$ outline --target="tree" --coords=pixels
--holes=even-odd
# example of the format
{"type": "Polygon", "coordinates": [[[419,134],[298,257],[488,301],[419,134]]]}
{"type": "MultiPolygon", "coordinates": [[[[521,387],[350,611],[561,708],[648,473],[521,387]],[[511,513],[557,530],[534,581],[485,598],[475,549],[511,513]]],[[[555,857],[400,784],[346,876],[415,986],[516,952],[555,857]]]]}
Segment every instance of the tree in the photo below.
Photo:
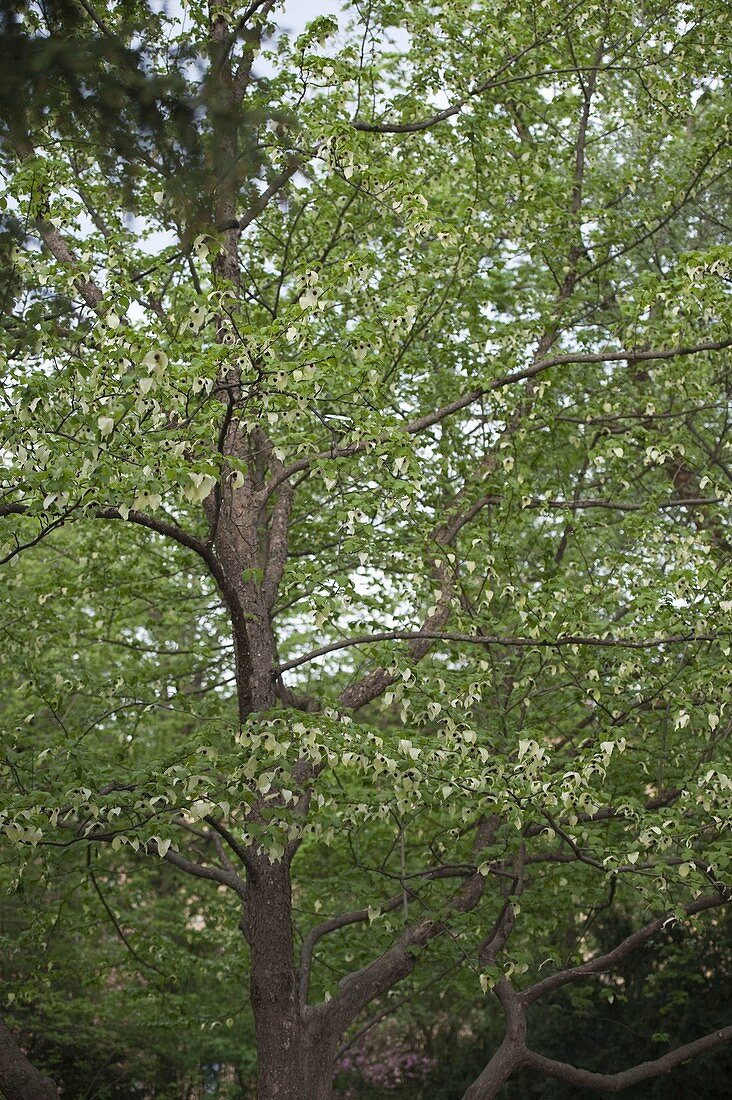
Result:
{"type": "MultiPolygon", "coordinates": [[[[78,42],[82,77],[55,74],[4,117],[5,211],[19,241],[8,254],[3,394],[4,730],[2,829],[6,877],[61,888],[69,874],[104,898],[115,881],[130,901],[124,926],[107,903],[113,934],[153,966],[165,935],[145,930],[160,887],[174,880],[189,919],[207,920],[211,947],[237,973],[245,954],[257,1050],[260,1100],[326,1100],[342,1046],[395,1003],[459,971],[462,988],[502,1006],[506,1033],[464,1098],[493,1098],[517,1070],[608,1093],[654,1078],[732,1039],[727,1023],[637,1063],[599,1072],[546,1057],[526,1042],[527,1010],[582,982],[608,990],[633,951],[669,949],[689,925],[713,938],[717,911],[729,901],[729,695],[730,312],[727,172],[729,167],[728,12],[722,1],[598,3],[355,2],[342,21],[320,15],[297,37],[278,32],[276,0],[158,12],[144,4],[80,4],[28,9],[10,23],[26,61],[78,42]],[[597,933],[597,916],[607,909],[633,923],[610,948],[597,933]]],[[[6,1028],[27,1097],[36,1072],[6,1028]]],[[[25,1014],[44,1011],[41,985],[24,996],[25,1014]]]]}

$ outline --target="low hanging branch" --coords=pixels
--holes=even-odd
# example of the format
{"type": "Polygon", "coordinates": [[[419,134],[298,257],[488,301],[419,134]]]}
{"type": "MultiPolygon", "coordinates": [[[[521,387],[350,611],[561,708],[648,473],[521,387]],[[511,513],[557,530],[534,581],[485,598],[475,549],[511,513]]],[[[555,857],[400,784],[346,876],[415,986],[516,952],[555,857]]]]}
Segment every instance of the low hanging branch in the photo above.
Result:
{"type": "MultiPolygon", "coordinates": [[[[732,1025],[723,1027],[673,1050],[658,1058],[616,1073],[605,1074],[588,1071],[536,1053],[527,1046],[526,1009],[541,998],[565,986],[611,970],[620,962],[664,929],[676,917],[666,913],[627,937],[612,950],[576,967],[561,971],[517,993],[503,977],[499,981],[495,991],[506,1015],[507,1024],[505,1036],[500,1048],[476,1080],[465,1092],[463,1100],[494,1100],[503,1084],[518,1069],[532,1069],[572,1087],[615,1093],[636,1084],[661,1076],[687,1061],[711,1051],[732,1040],[732,1025]]],[[[724,895],[714,892],[684,906],[687,917],[725,905],[729,899],[724,895]]]]}

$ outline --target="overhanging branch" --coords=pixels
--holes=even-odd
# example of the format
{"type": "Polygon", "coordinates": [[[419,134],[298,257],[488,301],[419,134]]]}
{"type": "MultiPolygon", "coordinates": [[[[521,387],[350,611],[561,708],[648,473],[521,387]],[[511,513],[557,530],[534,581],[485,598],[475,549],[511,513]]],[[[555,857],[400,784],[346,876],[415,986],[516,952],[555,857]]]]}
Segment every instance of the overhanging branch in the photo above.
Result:
{"type": "Polygon", "coordinates": [[[570,646],[589,646],[638,650],[654,649],[664,645],[675,645],[698,641],[713,641],[726,636],[725,632],[676,634],[650,639],[627,639],[610,636],[561,635],[551,639],[538,639],[518,636],[478,635],[449,632],[394,630],[365,635],[359,635],[327,644],[277,667],[274,672],[278,675],[291,670],[327,654],[354,646],[391,641],[412,641],[421,639],[484,646],[555,648],[570,646]]]}

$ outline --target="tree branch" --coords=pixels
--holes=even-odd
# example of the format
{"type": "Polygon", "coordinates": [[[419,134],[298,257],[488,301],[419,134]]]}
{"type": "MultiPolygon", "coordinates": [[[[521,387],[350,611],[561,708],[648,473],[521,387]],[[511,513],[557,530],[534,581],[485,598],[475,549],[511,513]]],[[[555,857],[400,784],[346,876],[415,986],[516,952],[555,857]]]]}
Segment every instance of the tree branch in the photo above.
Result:
{"type": "MultiPolygon", "coordinates": [[[[409,435],[416,435],[476,402],[487,395],[511,384],[532,378],[553,367],[576,364],[597,364],[632,361],[654,361],[686,356],[711,351],[720,351],[732,346],[732,338],[719,341],[711,341],[675,348],[640,351],[629,349],[584,354],[570,353],[540,359],[528,366],[503,375],[486,386],[468,391],[451,402],[431,412],[407,422],[400,429],[409,435]]],[[[314,463],[356,455],[372,447],[378,440],[369,440],[342,447],[335,447],[295,461],[270,481],[262,492],[263,500],[272,494],[283,482],[299,472],[309,469],[314,463]]]]}
{"type": "MultiPolygon", "coordinates": [[[[230,611],[239,613],[238,598],[212,548],[200,539],[167,520],[155,517],[132,509],[124,516],[117,507],[106,507],[85,513],[99,519],[128,521],[144,527],[173,540],[185,547],[192,550],[204,561],[217,584],[230,611]]],[[[0,517],[11,515],[28,515],[28,507],[21,503],[0,504],[0,517]]],[[[24,545],[20,550],[32,546],[52,530],[60,526],[68,517],[73,509],[71,509],[59,521],[46,528],[39,537],[24,545]]],[[[12,556],[19,551],[14,551],[12,556]]]]}
{"type": "Polygon", "coordinates": [[[105,911],[119,938],[131,956],[144,967],[152,970],[167,980],[169,976],[155,965],[139,954],[130,942],[113,911],[109,905],[99,885],[93,870],[89,867],[88,871],[92,885],[105,911]]]}
{"type": "MultiPolygon", "coordinates": [[[[308,932],[303,941],[300,958],[300,974],[299,991],[301,1004],[306,1006],[309,993],[313,954],[316,945],[323,936],[352,924],[366,922],[369,918],[369,910],[366,908],[334,917],[314,927],[308,932]]],[[[380,913],[390,912],[402,903],[403,892],[401,891],[386,902],[379,905],[380,913]]]]}
{"type": "Polygon", "coordinates": [[[612,1074],[596,1073],[548,1058],[528,1050],[521,1061],[523,1066],[572,1086],[611,1093],[616,1093],[638,1083],[661,1076],[685,1062],[715,1049],[719,1046],[732,1041],[732,1024],[715,1031],[671,1051],[657,1059],[645,1062],[629,1069],[612,1074]]]}
{"type": "MultiPolygon", "coordinates": [[[[673,914],[667,912],[627,937],[610,951],[573,968],[561,971],[542,980],[529,987],[521,993],[521,1001],[527,1006],[532,1004],[542,997],[568,984],[580,981],[611,969],[619,962],[658,933],[673,918],[673,914]]],[[[684,910],[687,916],[692,916],[704,911],[721,906],[728,900],[720,893],[713,893],[702,897],[684,906],[684,910]]]]}
{"type": "Polygon", "coordinates": [[[250,855],[244,847],[238,843],[236,839],[226,827],[209,815],[205,815],[205,820],[214,831],[226,842],[242,863],[250,871],[256,867],[250,855]]]}
{"type": "MultiPolygon", "coordinates": [[[[304,938],[301,950],[300,973],[300,998],[303,1005],[307,1004],[314,948],[323,936],[352,924],[366,922],[369,918],[368,907],[331,918],[312,928],[304,938]]],[[[432,869],[413,877],[418,877],[423,881],[459,877],[469,877],[476,869],[458,868],[446,866],[432,869]]],[[[379,913],[387,913],[402,905],[405,893],[412,899],[414,892],[406,885],[401,891],[386,901],[379,904],[379,913]]]]}
{"type": "MultiPolygon", "coordinates": [[[[241,877],[229,871],[216,867],[209,867],[192,861],[169,849],[163,858],[168,862],[191,876],[215,882],[230,887],[244,901],[246,897],[246,883],[241,877]]],[[[149,841],[146,847],[147,854],[159,854],[150,847],[149,841]]]]}
{"type": "Polygon", "coordinates": [[[292,159],[287,166],[262,193],[241,218],[236,219],[236,223],[226,227],[236,229],[240,232],[247,228],[264,210],[271,200],[295,174],[301,167],[300,160],[292,159]]]}
{"type": "Polygon", "coordinates": [[[332,652],[359,645],[374,644],[387,641],[404,641],[425,640],[475,644],[481,646],[556,648],[575,645],[638,650],[652,649],[660,646],[698,641],[712,641],[727,635],[722,631],[706,634],[688,633],[643,640],[624,639],[612,636],[598,637],[569,635],[548,639],[491,635],[476,635],[453,632],[394,630],[365,635],[359,635],[324,645],[303,656],[280,665],[273,672],[279,675],[332,652]]]}
{"type": "MultiPolygon", "coordinates": [[[[340,1027],[344,1028],[370,1003],[388,989],[392,988],[415,968],[422,948],[447,930],[453,915],[469,912],[479,903],[486,882],[484,876],[477,872],[470,876],[452,896],[439,919],[427,917],[408,926],[393,945],[361,969],[348,975],[340,981],[340,992],[327,1006],[328,1013],[337,1019],[340,1027]]],[[[496,816],[481,820],[476,831],[474,850],[476,854],[493,842],[499,822],[496,816]]]]}

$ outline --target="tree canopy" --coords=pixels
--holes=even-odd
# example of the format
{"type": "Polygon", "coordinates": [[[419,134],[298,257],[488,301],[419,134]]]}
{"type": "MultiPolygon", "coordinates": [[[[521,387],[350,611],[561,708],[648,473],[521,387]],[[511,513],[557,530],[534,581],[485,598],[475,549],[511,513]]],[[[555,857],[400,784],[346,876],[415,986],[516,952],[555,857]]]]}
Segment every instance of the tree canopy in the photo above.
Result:
{"type": "Polygon", "coordinates": [[[2,337],[0,506],[2,790],[3,970],[0,1089],[7,1097],[194,1097],[196,1088],[263,1100],[324,1100],[351,1087],[370,1050],[393,1049],[372,1090],[436,1073],[439,1034],[474,1038],[483,1059],[455,1096],[484,1100],[551,1079],[583,1096],[641,1086],[697,1057],[718,1066],[732,1023],[697,1011],[680,1030],[667,1003],[673,989],[718,988],[730,890],[731,392],[729,8],[722,0],[355,2],[292,33],[277,0],[227,6],[65,2],[4,10],[0,33],[17,62],[0,83],[2,337]],[[642,1040],[569,1061],[550,1055],[552,1008],[632,1002],[637,974],[655,1014],[642,1040]],[[412,1056],[397,1036],[418,1023],[432,1043],[412,1056]]]}

